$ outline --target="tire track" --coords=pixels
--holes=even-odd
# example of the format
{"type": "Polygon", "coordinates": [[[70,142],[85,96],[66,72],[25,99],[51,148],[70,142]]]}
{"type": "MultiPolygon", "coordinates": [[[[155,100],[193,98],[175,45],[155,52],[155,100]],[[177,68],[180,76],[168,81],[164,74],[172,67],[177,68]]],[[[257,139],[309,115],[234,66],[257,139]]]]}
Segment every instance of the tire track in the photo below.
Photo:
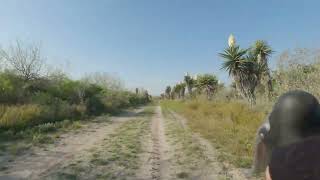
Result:
{"type": "MultiPolygon", "coordinates": [[[[209,176],[214,176],[218,175],[222,176],[226,179],[243,180],[258,180],[258,179],[254,177],[250,177],[249,173],[246,170],[242,169],[236,168],[229,164],[224,162],[219,162],[217,158],[217,150],[212,146],[210,142],[197,133],[193,133],[193,137],[198,141],[203,148],[204,152],[211,163],[211,165],[210,163],[211,169],[205,173],[203,174],[209,174],[209,176]]],[[[171,110],[169,112],[172,117],[177,121],[180,123],[183,128],[188,128],[185,118],[175,112],[171,110]]],[[[203,178],[198,178],[201,179],[203,178]]]]}
{"type": "Polygon", "coordinates": [[[169,147],[166,141],[166,139],[164,131],[163,118],[161,110],[162,109],[158,106],[155,111],[155,114],[152,120],[151,132],[152,144],[152,150],[150,158],[151,164],[151,168],[150,170],[152,180],[170,179],[169,162],[170,156],[168,155],[169,149],[169,147]]]}

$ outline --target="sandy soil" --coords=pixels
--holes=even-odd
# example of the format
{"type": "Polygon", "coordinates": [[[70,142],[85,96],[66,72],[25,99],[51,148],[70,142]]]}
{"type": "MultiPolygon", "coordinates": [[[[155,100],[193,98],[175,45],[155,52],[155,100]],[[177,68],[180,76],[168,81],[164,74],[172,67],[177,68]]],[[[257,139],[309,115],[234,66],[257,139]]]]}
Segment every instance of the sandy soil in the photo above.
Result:
{"type": "Polygon", "coordinates": [[[167,179],[171,179],[170,164],[170,160],[171,158],[170,153],[171,149],[167,142],[164,130],[163,118],[161,109],[158,105],[155,110],[155,114],[152,119],[151,127],[151,134],[146,141],[145,146],[146,150],[145,151],[146,153],[143,159],[142,165],[138,174],[138,179],[151,179],[158,180],[167,179]]]}
{"type": "MultiPolygon", "coordinates": [[[[113,117],[109,119],[111,120],[98,119],[93,123],[89,123],[83,128],[79,131],[74,131],[61,135],[60,140],[53,145],[49,145],[44,147],[40,147],[34,148],[29,152],[17,157],[12,161],[11,161],[6,164],[7,170],[0,172],[0,179],[42,179],[38,177],[40,177],[51,169],[55,169],[56,166],[59,166],[68,161],[74,157],[74,155],[84,153],[95,146],[99,145],[108,134],[110,134],[123,123],[133,118],[137,112],[143,111],[140,109],[133,112],[129,112],[125,113],[118,117],[113,117]]],[[[101,118],[106,118],[104,117],[98,117],[101,118]]]]}

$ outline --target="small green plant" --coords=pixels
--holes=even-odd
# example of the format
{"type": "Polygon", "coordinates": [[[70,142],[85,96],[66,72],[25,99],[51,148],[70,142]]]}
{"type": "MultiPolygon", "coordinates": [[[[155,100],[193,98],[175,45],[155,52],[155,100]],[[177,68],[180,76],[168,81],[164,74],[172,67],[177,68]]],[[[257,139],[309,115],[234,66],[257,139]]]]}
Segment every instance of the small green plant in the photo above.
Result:
{"type": "Polygon", "coordinates": [[[39,133],[35,133],[34,135],[33,133],[32,139],[32,143],[41,145],[42,144],[50,144],[54,142],[53,138],[47,135],[44,135],[39,133]]]}

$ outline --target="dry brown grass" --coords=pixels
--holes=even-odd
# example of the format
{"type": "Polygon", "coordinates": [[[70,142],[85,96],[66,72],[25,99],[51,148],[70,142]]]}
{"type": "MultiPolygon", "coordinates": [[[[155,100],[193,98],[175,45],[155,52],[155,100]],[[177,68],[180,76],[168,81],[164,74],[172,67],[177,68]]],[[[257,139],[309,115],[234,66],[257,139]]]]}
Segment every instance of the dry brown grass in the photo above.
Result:
{"type": "Polygon", "coordinates": [[[0,128],[6,128],[21,127],[25,126],[29,124],[34,124],[36,120],[40,117],[41,109],[39,105],[30,105],[10,106],[5,106],[1,105],[0,108],[0,128]]]}
{"type": "Polygon", "coordinates": [[[195,100],[193,101],[188,101],[184,102],[180,101],[162,101],[161,104],[164,108],[168,108],[173,110],[184,116],[188,120],[188,124],[193,131],[201,134],[205,138],[212,142],[217,149],[219,149],[221,161],[227,160],[238,167],[249,167],[252,161],[256,130],[266,116],[266,112],[262,109],[259,110],[250,108],[247,104],[239,102],[213,102],[202,100],[195,100]]]}

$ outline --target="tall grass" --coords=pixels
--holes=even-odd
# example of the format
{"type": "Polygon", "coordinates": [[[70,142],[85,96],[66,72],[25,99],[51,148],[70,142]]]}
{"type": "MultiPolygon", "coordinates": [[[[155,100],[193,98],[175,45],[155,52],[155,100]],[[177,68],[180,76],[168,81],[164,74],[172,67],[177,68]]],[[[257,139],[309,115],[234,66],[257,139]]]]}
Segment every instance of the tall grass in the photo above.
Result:
{"type": "Polygon", "coordinates": [[[220,149],[220,156],[221,160],[226,160],[239,167],[248,167],[251,165],[253,154],[255,134],[256,130],[263,120],[266,114],[263,109],[257,110],[251,109],[247,104],[240,102],[222,102],[224,101],[217,102],[202,100],[195,100],[191,101],[162,101],[161,104],[163,108],[171,109],[182,115],[187,119],[187,123],[193,131],[201,134],[205,138],[214,144],[216,148],[220,149]]]}
{"type": "Polygon", "coordinates": [[[36,124],[40,119],[41,111],[41,107],[38,105],[29,105],[11,106],[7,106],[1,105],[0,108],[0,127],[3,128],[20,128],[28,125],[29,124],[36,124]]]}

